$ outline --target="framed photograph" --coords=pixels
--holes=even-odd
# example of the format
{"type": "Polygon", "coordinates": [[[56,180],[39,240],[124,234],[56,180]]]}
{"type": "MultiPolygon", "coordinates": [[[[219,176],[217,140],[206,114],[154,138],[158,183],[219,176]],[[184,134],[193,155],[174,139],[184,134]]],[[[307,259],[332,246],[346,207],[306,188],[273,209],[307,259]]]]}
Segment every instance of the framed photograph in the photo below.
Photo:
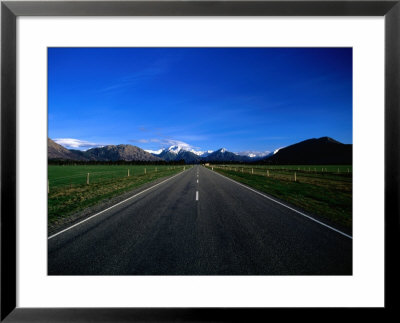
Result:
{"type": "Polygon", "coordinates": [[[1,322],[37,321],[74,322],[96,321],[235,321],[272,311],[314,309],[374,308],[377,316],[396,310],[394,292],[398,286],[395,258],[399,251],[399,173],[399,26],[400,4],[396,1],[258,1],[2,1],[1,11],[1,322]]]}

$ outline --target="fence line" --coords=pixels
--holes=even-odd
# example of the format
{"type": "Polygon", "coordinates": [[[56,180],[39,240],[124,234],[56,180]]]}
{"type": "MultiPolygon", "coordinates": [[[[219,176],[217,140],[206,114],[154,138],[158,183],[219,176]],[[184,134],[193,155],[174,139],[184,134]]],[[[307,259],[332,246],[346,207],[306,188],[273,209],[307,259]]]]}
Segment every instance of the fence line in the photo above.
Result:
{"type": "Polygon", "coordinates": [[[326,181],[335,181],[344,183],[348,183],[347,179],[351,179],[349,168],[342,167],[342,170],[334,171],[327,171],[325,167],[321,168],[321,172],[318,172],[316,167],[309,167],[310,171],[300,169],[300,167],[289,168],[279,167],[251,167],[247,166],[238,168],[225,165],[208,165],[213,170],[214,168],[229,171],[233,171],[237,173],[245,173],[254,175],[265,176],[274,179],[288,181],[314,183],[322,183],[326,181]],[[343,170],[343,169],[347,169],[347,173],[343,170]]]}
{"type": "Polygon", "coordinates": [[[296,172],[294,171],[309,173],[324,173],[333,174],[352,173],[352,170],[348,167],[341,167],[333,169],[328,171],[328,168],[324,167],[316,168],[318,167],[301,167],[303,168],[297,167],[289,168],[280,166],[280,167],[275,166],[263,167],[257,167],[251,166],[253,167],[247,166],[235,167],[224,165],[213,165],[208,166],[212,167],[224,169],[236,171],[240,170],[242,172],[247,172],[249,169],[249,172],[253,172],[256,170],[262,170],[260,171],[269,170],[275,170],[291,172],[296,172]]]}

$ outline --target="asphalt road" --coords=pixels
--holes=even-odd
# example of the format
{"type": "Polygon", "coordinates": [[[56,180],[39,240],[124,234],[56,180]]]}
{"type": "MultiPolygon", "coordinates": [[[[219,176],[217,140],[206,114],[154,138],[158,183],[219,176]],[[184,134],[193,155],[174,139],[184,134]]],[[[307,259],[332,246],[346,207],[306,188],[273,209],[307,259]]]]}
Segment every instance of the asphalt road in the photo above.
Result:
{"type": "Polygon", "coordinates": [[[80,224],[49,238],[48,243],[48,275],[352,275],[352,239],[318,223],[286,207],[256,193],[212,171],[200,166],[196,166],[80,224]]]}

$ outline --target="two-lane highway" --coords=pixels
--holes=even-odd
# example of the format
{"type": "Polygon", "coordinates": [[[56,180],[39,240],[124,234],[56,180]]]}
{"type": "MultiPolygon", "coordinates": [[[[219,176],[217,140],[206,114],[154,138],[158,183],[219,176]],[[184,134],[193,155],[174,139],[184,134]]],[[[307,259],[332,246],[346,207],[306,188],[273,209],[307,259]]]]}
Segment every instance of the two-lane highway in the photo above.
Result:
{"type": "Polygon", "coordinates": [[[352,239],[301,214],[204,167],[195,166],[107,210],[48,239],[48,274],[53,275],[321,275],[352,275],[352,239]]]}

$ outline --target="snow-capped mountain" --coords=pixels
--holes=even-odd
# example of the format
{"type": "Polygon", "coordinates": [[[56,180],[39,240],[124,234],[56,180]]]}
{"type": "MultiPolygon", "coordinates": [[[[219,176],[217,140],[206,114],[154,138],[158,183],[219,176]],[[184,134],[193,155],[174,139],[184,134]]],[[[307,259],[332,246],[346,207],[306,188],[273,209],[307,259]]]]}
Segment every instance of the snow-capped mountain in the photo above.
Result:
{"type": "Polygon", "coordinates": [[[224,161],[222,160],[231,161],[250,161],[250,158],[246,156],[240,156],[236,153],[230,152],[225,148],[222,148],[216,151],[209,150],[203,151],[199,151],[187,146],[181,145],[174,145],[167,148],[161,150],[153,151],[152,150],[152,154],[157,157],[161,158],[167,161],[176,161],[183,160],[188,163],[197,163],[203,161],[224,161]]]}
{"type": "Polygon", "coordinates": [[[156,155],[160,154],[163,150],[164,149],[160,149],[158,150],[145,150],[145,151],[150,153],[154,155],[156,155]]]}
{"type": "Polygon", "coordinates": [[[212,153],[213,153],[213,150],[201,151],[196,151],[192,150],[192,152],[201,157],[206,157],[212,153]]]}
{"type": "Polygon", "coordinates": [[[238,152],[237,155],[246,156],[248,157],[257,159],[258,158],[262,158],[267,156],[271,154],[271,152],[269,151],[260,152],[258,151],[241,151],[243,152],[238,152]]]}
{"type": "Polygon", "coordinates": [[[194,150],[190,149],[186,146],[177,145],[173,145],[168,148],[155,151],[157,153],[153,153],[154,156],[164,159],[166,161],[176,161],[183,160],[187,163],[197,163],[200,161],[200,157],[198,153],[197,155],[194,150]]]}
{"type": "Polygon", "coordinates": [[[166,151],[176,154],[178,154],[181,150],[185,150],[183,146],[177,145],[173,145],[166,149],[163,150],[166,151]]]}
{"type": "Polygon", "coordinates": [[[261,152],[256,151],[230,152],[225,148],[221,148],[215,151],[211,150],[201,151],[203,150],[196,150],[189,146],[185,145],[172,145],[170,147],[153,151],[154,150],[146,150],[155,156],[163,159],[167,161],[174,161],[183,160],[186,162],[215,161],[228,161],[249,162],[257,160],[265,157],[271,154],[269,151],[261,152]]]}
{"type": "MultiPolygon", "coordinates": [[[[190,152],[200,157],[205,157],[212,153],[214,151],[210,150],[204,151],[199,151],[192,148],[188,148],[187,146],[179,145],[173,145],[166,149],[163,150],[173,153],[178,154],[183,151],[185,151],[190,152]]],[[[157,153],[160,154],[162,150],[161,151],[157,153]]]]}
{"type": "Polygon", "coordinates": [[[196,150],[192,148],[188,148],[187,146],[183,145],[173,145],[169,147],[164,149],[155,150],[145,150],[155,155],[158,155],[162,153],[166,154],[167,153],[171,153],[177,155],[183,151],[190,152],[200,157],[205,157],[212,153],[213,152],[212,150],[202,151],[196,150]]]}

